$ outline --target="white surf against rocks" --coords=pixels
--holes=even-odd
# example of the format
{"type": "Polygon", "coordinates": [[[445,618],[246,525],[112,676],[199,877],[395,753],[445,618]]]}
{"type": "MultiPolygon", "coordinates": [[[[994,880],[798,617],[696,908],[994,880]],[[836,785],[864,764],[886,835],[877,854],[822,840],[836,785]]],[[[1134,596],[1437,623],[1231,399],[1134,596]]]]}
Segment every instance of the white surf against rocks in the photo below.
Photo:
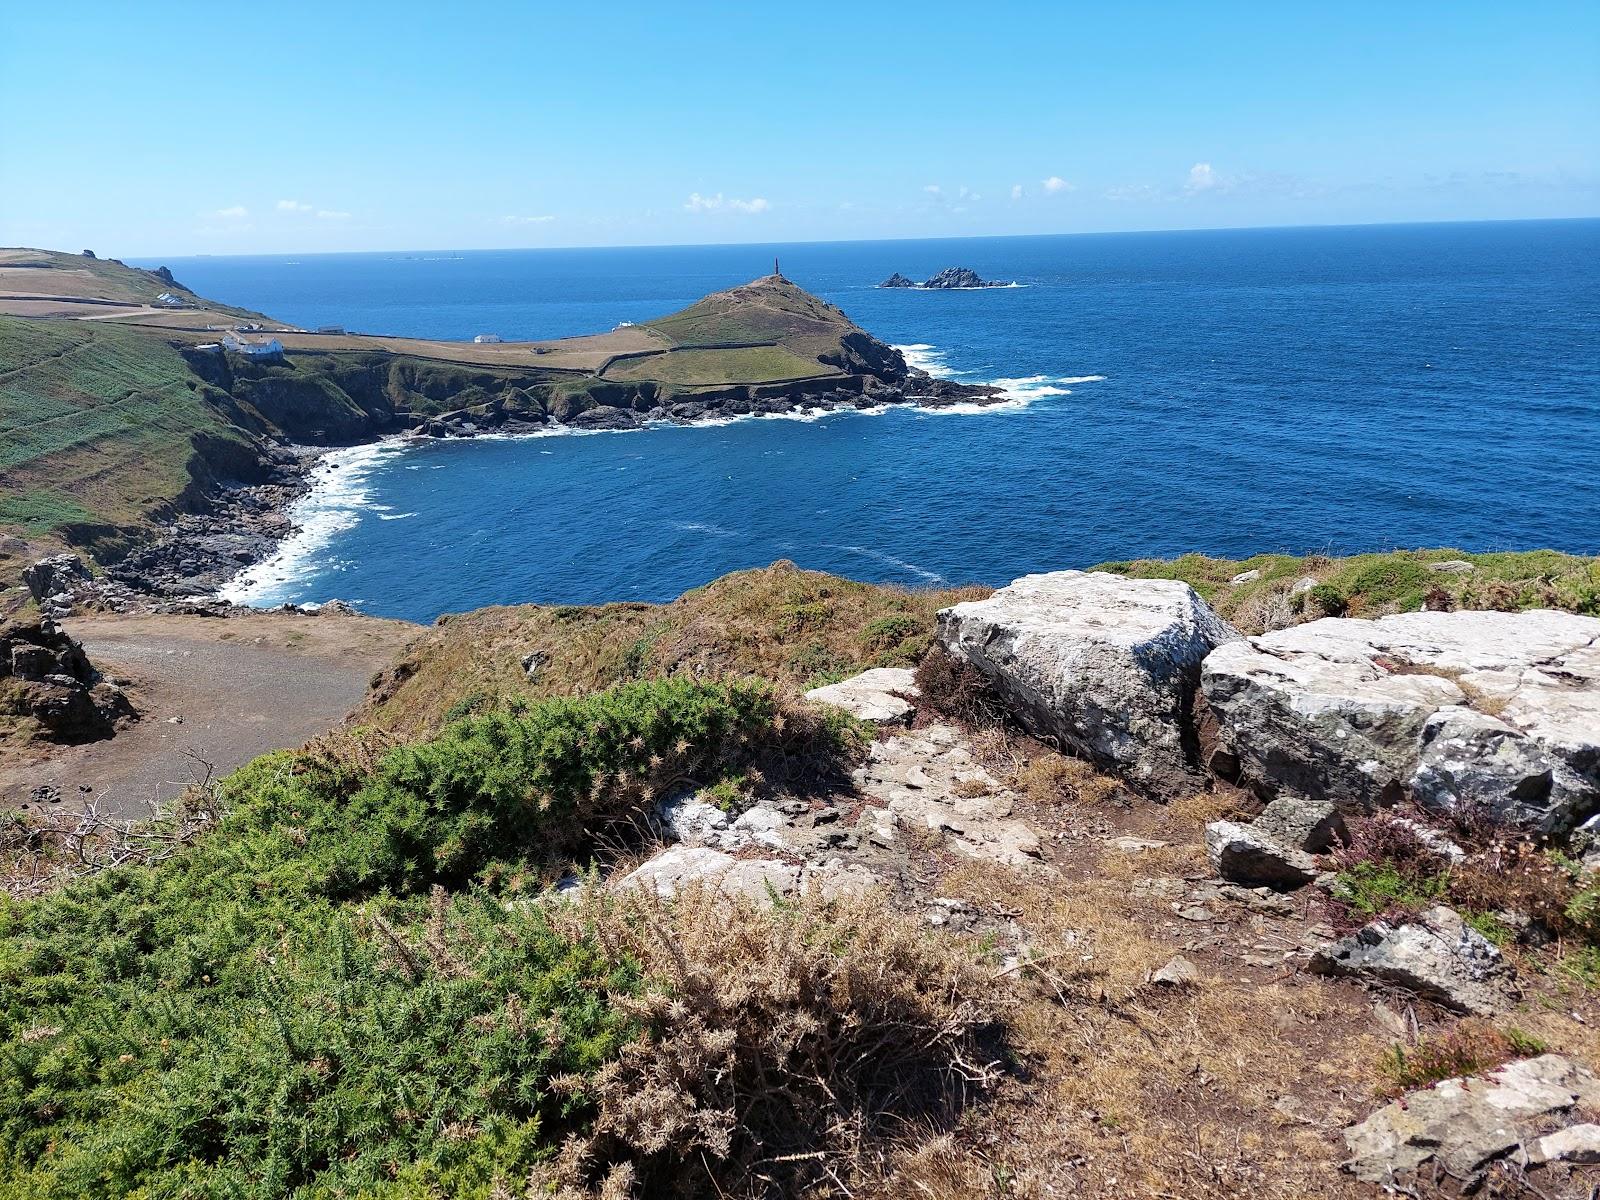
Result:
{"type": "Polygon", "coordinates": [[[269,558],[244,570],[218,590],[218,598],[240,605],[265,606],[280,602],[307,573],[306,568],[340,533],[356,525],[364,511],[377,509],[372,496],[371,478],[377,467],[405,452],[408,443],[398,438],[387,438],[376,443],[334,450],[322,456],[311,470],[311,489],[290,507],[287,514],[295,530],[269,558]]]}
{"type": "Polygon", "coordinates": [[[1105,377],[1101,375],[1086,375],[1067,377],[1056,377],[1039,374],[1022,377],[986,379],[976,377],[976,373],[953,368],[948,362],[944,351],[930,344],[918,343],[892,347],[901,353],[908,365],[938,378],[952,379],[965,383],[985,384],[999,388],[1006,397],[1004,402],[997,404],[960,403],[922,410],[929,414],[975,415],[1000,411],[1019,411],[1039,399],[1073,394],[1069,385],[1103,382],[1105,377]]]}

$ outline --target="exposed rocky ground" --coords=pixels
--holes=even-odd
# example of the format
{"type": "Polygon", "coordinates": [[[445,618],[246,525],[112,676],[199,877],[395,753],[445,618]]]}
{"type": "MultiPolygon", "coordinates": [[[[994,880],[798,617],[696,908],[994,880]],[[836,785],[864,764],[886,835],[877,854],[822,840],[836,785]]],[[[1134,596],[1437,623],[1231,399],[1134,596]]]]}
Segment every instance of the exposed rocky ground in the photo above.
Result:
{"type": "MultiPolygon", "coordinates": [[[[898,598],[781,566],[722,582],[670,606],[467,614],[427,634],[431,655],[409,656],[376,677],[364,720],[381,720],[389,704],[425,729],[488,705],[504,679],[459,654],[458,640],[489,644],[518,687],[564,696],[622,677],[764,673],[782,680],[793,638],[800,678],[833,653],[884,654],[887,665],[809,689],[808,701],[842,709],[874,732],[850,779],[794,794],[757,786],[672,787],[648,809],[639,847],[613,855],[602,888],[669,898],[711,890],[785,911],[820,897],[885,906],[981,951],[984,968],[1008,988],[1010,1047],[976,1072],[982,1099],[885,1169],[904,1195],[1375,1196],[1383,1189],[1419,1196],[1587,1197],[1600,1178],[1595,1085],[1596,879],[1585,859],[1600,801],[1600,620],[1568,613],[1423,612],[1370,620],[1326,618],[1247,639],[1182,583],[1076,571],[1029,577],[995,593],[898,598]],[[804,618],[811,634],[773,636],[775,613],[804,618]],[[837,612],[850,614],[834,650],[821,632],[837,612]]],[[[225,647],[225,633],[265,616],[211,622],[218,652],[187,671],[218,695],[262,674],[247,646],[225,647]]],[[[44,602],[82,589],[85,572],[66,560],[34,572],[44,602]]],[[[261,710],[294,705],[312,666],[280,654],[279,683],[261,710]]],[[[168,617],[87,620],[84,644],[109,647],[119,624],[168,617]]],[[[341,617],[283,617],[301,629],[334,629],[341,617]]],[[[140,724],[181,741],[190,721],[140,724]]]]}
{"type": "MultiPolygon", "coordinates": [[[[1375,870],[1404,870],[1366,845],[1376,835],[1402,840],[1462,882],[1505,871],[1506,845],[1527,833],[1516,869],[1528,874],[1532,854],[1582,854],[1600,802],[1600,620],[1559,613],[1422,613],[1371,621],[1326,619],[1263,637],[1241,638],[1183,584],[1068,571],[1026,580],[940,613],[938,650],[982,678],[1021,729],[1007,736],[950,720],[950,694],[925,698],[912,671],[880,669],[811,691],[810,700],[839,706],[881,730],[849,790],[824,799],[730,805],[728,796],[676,794],[657,806],[653,829],[665,848],[610,882],[672,896],[693,882],[758,901],[875,891],[937,928],[974,932],[996,946],[1004,970],[1027,974],[1062,945],[1024,896],[1124,878],[1126,911],[1148,946],[1168,945],[1171,958],[1145,967],[1147,995],[1236,988],[1292,987],[1297,997],[1335,986],[1342,1017],[1323,1017],[1324,1035],[1392,1042],[1394,1077],[1424,1089],[1364,1116],[1359,1101],[1322,1099],[1349,1184],[1311,1172],[1316,1195],[1374,1184],[1411,1195],[1589,1196],[1600,1151],[1593,1116],[1600,1086],[1582,1061],[1541,1051],[1552,1004],[1572,1014],[1556,1023],[1574,1048],[1590,1049],[1568,982],[1548,968],[1550,938],[1572,926],[1510,887],[1468,908],[1440,881],[1423,904],[1395,895],[1365,916],[1354,889],[1375,870]],[[1024,782],[1049,766],[1069,780],[1070,806],[1046,803],[1024,782]],[[1027,733],[1080,756],[1073,765],[1027,733]],[[970,899],[975,876],[990,902],[970,899]]],[[[1322,1085],[1279,1093],[1278,1115],[1315,1111],[1322,1085]]],[[[1555,866],[1571,898],[1594,883],[1585,865],[1555,866]]],[[[1024,1174],[1059,1186],[1087,1176],[1034,1163],[1024,1174]]],[[[1090,919],[1076,934],[1091,960],[1106,932],[1090,919]]]]}
{"type": "MultiPolygon", "coordinates": [[[[82,614],[58,624],[49,620],[20,626],[25,632],[49,625],[53,667],[66,658],[73,677],[55,669],[40,682],[15,681],[0,671],[0,694],[13,685],[25,699],[39,697],[67,720],[44,726],[41,737],[0,739],[0,807],[58,805],[71,809],[92,802],[105,817],[147,818],[151,804],[166,805],[197,780],[221,776],[264,752],[297,746],[337,724],[362,697],[371,678],[419,631],[407,623],[356,616],[330,607],[321,615],[233,610],[225,620],[166,614],[82,614]]],[[[16,625],[0,626],[0,646],[14,643],[16,625]]]]}
{"type": "Polygon", "coordinates": [[[79,742],[111,737],[120,723],[134,718],[134,709],[120,685],[106,678],[91,664],[81,645],[48,616],[33,620],[14,620],[0,624],[0,714],[25,727],[36,726],[50,741],[79,742]]]}

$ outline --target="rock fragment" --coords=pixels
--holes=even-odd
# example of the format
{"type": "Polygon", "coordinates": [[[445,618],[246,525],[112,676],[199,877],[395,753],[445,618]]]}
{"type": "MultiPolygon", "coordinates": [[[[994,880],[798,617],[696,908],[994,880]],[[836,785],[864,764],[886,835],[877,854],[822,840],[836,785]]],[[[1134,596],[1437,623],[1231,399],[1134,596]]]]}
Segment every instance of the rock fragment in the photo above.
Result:
{"type": "MultiPolygon", "coordinates": [[[[1401,1181],[1434,1161],[1459,1179],[1468,1179],[1489,1162],[1531,1139],[1533,1123],[1580,1107],[1591,1108],[1600,1103],[1600,1080],[1590,1069],[1560,1055],[1548,1054],[1506,1065],[1481,1077],[1459,1077],[1444,1081],[1380,1108],[1365,1120],[1343,1131],[1350,1157],[1343,1168],[1364,1181],[1385,1185],[1401,1181]]],[[[1568,1141],[1557,1135],[1556,1149],[1570,1144],[1577,1150],[1590,1136],[1577,1133],[1568,1141]]]]}
{"type": "Polygon", "coordinates": [[[907,668],[874,668],[837,683],[813,689],[804,695],[807,700],[830,704],[843,709],[859,719],[880,724],[906,722],[914,711],[912,700],[919,695],[913,671],[907,668]]]}
{"type": "Polygon", "coordinates": [[[1483,1016],[1503,1010],[1510,1004],[1514,971],[1495,947],[1451,909],[1440,904],[1413,920],[1398,922],[1374,921],[1350,936],[1316,951],[1310,968],[1321,973],[1358,976],[1399,986],[1457,1012],[1483,1016]]]}
{"type": "Polygon", "coordinates": [[[1228,821],[1210,823],[1206,831],[1206,847],[1209,860],[1222,878],[1250,886],[1265,886],[1279,890],[1292,890],[1312,882],[1318,875],[1317,866],[1309,854],[1282,843],[1252,826],[1228,821]]]}

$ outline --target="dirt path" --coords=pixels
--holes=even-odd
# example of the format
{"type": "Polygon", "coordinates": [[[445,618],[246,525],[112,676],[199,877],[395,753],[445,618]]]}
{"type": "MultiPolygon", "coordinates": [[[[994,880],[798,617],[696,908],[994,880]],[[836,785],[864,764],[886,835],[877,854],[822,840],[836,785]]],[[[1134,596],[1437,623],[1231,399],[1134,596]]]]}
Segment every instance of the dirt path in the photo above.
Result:
{"type": "Polygon", "coordinates": [[[269,750],[296,746],[339,723],[363,696],[372,673],[389,661],[420,629],[408,623],[347,616],[320,617],[264,613],[222,618],[175,616],[93,617],[67,621],[69,631],[82,641],[94,665],[108,677],[129,680],[128,690],[142,717],[110,740],[53,749],[47,756],[0,761],[0,804],[26,803],[34,788],[52,786],[71,804],[88,789],[101,797],[104,810],[131,816],[145,815],[149,800],[172,800],[208,763],[218,776],[269,750]]]}

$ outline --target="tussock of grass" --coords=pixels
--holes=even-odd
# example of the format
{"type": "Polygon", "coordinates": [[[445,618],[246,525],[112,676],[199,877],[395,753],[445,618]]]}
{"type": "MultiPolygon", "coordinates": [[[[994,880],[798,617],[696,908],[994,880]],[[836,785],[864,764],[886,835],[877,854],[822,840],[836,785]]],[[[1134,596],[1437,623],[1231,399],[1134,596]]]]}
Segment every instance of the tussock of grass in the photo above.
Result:
{"type": "Polygon", "coordinates": [[[588,1079],[573,1082],[594,1105],[595,1118],[569,1142],[551,1176],[569,1186],[615,1179],[619,1167],[644,1195],[753,1197],[835,1192],[832,1186],[855,1171],[868,1143],[903,1131],[907,1120],[942,1125],[991,1079],[985,1031],[998,1010],[995,974],[968,950],[891,914],[875,896],[831,906],[811,896],[768,912],[693,889],[673,903],[636,895],[577,907],[554,918],[573,940],[599,944],[612,959],[638,964],[647,985],[617,1002],[635,1023],[639,1034],[588,1079]]]}

